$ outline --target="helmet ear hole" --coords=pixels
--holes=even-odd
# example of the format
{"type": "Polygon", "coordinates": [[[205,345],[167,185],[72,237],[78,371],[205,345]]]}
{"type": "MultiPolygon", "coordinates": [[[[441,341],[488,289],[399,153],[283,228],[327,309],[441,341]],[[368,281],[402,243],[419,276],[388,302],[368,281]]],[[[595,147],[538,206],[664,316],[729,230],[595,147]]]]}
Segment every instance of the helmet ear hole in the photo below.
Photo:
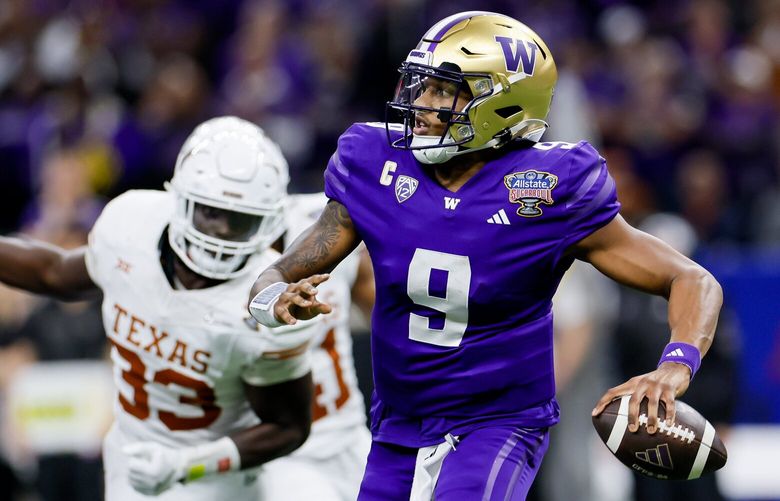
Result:
{"type": "Polygon", "coordinates": [[[523,111],[523,108],[517,105],[512,105],[495,110],[495,113],[503,119],[507,119],[523,111]]]}

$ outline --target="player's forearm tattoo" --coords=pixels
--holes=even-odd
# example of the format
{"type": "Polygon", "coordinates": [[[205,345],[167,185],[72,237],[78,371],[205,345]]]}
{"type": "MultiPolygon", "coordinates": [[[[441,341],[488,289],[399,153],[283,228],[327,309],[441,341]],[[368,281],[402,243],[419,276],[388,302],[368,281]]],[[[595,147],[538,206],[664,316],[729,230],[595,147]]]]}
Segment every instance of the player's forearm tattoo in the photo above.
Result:
{"type": "Polygon", "coordinates": [[[353,230],[353,223],[345,206],[331,199],[326,205],[318,221],[311,231],[289,256],[278,261],[275,266],[283,275],[288,280],[302,272],[306,275],[323,271],[322,267],[328,263],[331,253],[338,243],[343,230],[353,230]]]}

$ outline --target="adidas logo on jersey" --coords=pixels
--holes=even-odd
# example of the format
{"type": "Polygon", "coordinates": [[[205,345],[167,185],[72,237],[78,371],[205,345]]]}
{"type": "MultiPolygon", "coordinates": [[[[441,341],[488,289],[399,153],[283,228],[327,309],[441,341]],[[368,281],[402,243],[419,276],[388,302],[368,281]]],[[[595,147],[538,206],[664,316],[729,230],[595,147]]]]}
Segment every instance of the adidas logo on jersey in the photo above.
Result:
{"type": "Polygon", "coordinates": [[[493,224],[509,225],[511,224],[503,208],[495,214],[486,220],[488,223],[493,224]]]}

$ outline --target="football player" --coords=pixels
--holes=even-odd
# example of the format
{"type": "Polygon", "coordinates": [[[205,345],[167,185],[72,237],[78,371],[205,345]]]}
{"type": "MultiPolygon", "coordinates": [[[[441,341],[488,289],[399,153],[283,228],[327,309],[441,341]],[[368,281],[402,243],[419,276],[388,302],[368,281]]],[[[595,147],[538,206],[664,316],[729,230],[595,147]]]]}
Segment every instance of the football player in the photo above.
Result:
{"type": "MultiPolygon", "coordinates": [[[[308,439],[303,446],[291,454],[264,465],[259,479],[261,487],[261,500],[307,501],[354,501],[357,497],[370,445],[370,434],[365,424],[366,418],[362,395],[358,386],[352,354],[352,339],[350,329],[350,302],[356,304],[365,316],[369,318],[374,299],[374,284],[372,267],[366,251],[361,247],[346,258],[337,268],[318,294],[320,300],[334,306],[330,314],[322,317],[324,325],[312,341],[312,371],[315,387],[312,429],[308,439]]],[[[286,213],[288,221],[284,241],[289,243],[315,221],[325,206],[327,199],[324,193],[290,195],[286,213]]]]}
{"type": "MultiPolygon", "coordinates": [[[[220,117],[201,124],[183,144],[168,191],[130,191],[109,202],[90,233],[88,246],[69,252],[37,242],[0,237],[0,280],[15,287],[68,299],[102,290],[104,323],[111,350],[118,396],[115,406],[115,422],[104,443],[107,500],[125,501],[147,499],[146,494],[170,500],[258,499],[257,466],[296,450],[308,437],[313,410],[331,403],[320,395],[312,402],[311,344],[315,339],[326,352],[343,339],[342,326],[324,322],[328,317],[269,332],[245,314],[245,294],[257,272],[277,258],[283,240],[288,169],[279,149],[257,126],[233,117],[220,117]]],[[[350,277],[320,287],[334,301],[333,308],[345,309],[350,296],[340,293],[350,277]]],[[[354,374],[342,366],[342,380],[354,383],[354,374]]],[[[342,365],[352,363],[345,351],[338,351],[342,365]]],[[[362,471],[365,458],[350,467],[362,471]]],[[[331,388],[324,380],[316,388],[331,388]]],[[[345,451],[358,442],[346,442],[345,451]]],[[[319,306],[315,296],[308,300],[319,306]]]]}
{"type": "Polygon", "coordinates": [[[371,255],[378,293],[372,319],[372,345],[375,393],[371,411],[372,443],[359,500],[524,500],[548,444],[548,429],[559,419],[554,394],[551,299],[561,278],[574,259],[586,260],[614,280],[668,298],[671,341],[662,354],[657,370],[636,377],[606,393],[592,412],[599,413],[615,396],[630,394],[629,431],[637,431],[639,402],[648,398],[647,431],[656,432],[659,402],[666,403],[668,420],[674,420],[674,398],[685,391],[712,339],[722,298],[720,285],[707,271],[656,239],[632,228],[620,216],[614,185],[604,161],[588,143],[540,143],[557,76],[553,55],[539,36],[514,18],[489,12],[463,12],[435,23],[401,65],[401,78],[388,110],[400,112],[402,124],[355,124],[343,134],[324,174],[329,201],[321,217],[254,283],[249,309],[265,325],[295,324],[328,307],[310,299],[321,286],[299,285],[301,280],[319,281],[363,240],[371,255]]]}

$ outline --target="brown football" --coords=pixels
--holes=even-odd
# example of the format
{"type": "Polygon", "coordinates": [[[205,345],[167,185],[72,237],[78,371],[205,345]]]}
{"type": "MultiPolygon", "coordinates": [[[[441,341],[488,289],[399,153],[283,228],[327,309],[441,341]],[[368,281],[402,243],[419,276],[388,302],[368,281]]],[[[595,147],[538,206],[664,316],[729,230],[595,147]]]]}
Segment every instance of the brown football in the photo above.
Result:
{"type": "MultiPolygon", "coordinates": [[[[727,458],[727,451],[712,425],[698,412],[690,406],[678,400],[675,402],[676,414],[675,423],[670,427],[660,420],[657,432],[651,435],[647,431],[647,399],[640,404],[639,429],[634,433],[628,432],[628,405],[630,396],[623,396],[612,401],[600,415],[593,417],[593,424],[600,437],[617,459],[633,470],[652,478],[680,480],[694,479],[704,474],[716,471],[725,465],[727,458]]],[[[662,402],[659,409],[659,418],[665,419],[665,409],[662,402]]]]}

